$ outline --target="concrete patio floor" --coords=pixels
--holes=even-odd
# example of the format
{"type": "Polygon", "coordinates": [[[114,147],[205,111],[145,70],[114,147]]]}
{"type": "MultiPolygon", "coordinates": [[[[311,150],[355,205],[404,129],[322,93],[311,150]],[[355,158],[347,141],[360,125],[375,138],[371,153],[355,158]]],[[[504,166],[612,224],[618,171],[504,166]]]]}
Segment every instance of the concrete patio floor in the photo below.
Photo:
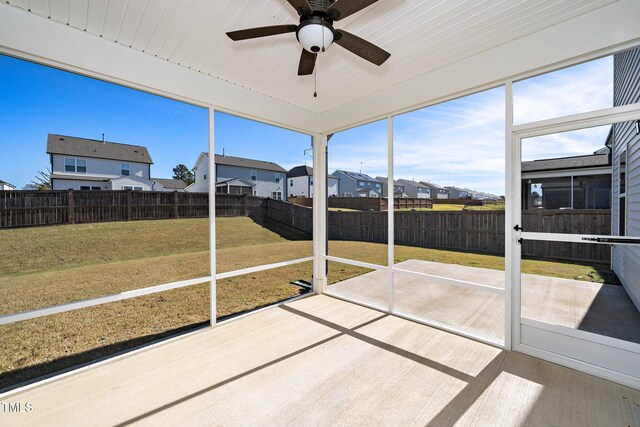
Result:
{"type": "Polygon", "coordinates": [[[115,359],[0,397],[0,402],[30,403],[33,409],[29,412],[0,414],[2,425],[84,426],[89,425],[319,425],[526,426],[619,426],[640,425],[640,392],[596,377],[515,352],[510,352],[453,334],[326,296],[311,296],[279,307],[271,308],[214,328],[209,328],[115,359]]]}
{"type": "MultiPolygon", "coordinates": [[[[622,286],[595,283],[527,274],[522,274],[522,314],[524,318],[591,332],[634,342],[640,343],[640,314],[622,286]]],[[[504,302],[501,295],[452,285],[432,278],[421,278],[397,272],[394,276],[395,298],[395,307],[399,312],[444,323],[490,338],[504,339],[504,302]]],[[[417,260],[409,260],[395,265],[401,269],[471,282],[487,286],[504,289],[506,276],[502,271],[417,260]]],[[[388,276],[386,271],[375,271],[329,286],[330,293],[383,308],[387,307],[388,276]]]]}

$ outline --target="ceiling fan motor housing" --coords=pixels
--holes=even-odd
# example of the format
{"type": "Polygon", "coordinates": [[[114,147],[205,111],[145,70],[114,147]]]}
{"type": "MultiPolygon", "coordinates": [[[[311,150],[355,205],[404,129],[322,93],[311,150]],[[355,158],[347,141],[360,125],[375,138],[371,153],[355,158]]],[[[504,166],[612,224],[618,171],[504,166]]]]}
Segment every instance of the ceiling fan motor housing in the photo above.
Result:
{"type": "Polygon", "coordinates": [[[315,16],[315,15],[309,18],[305,17],[301,17],[301,22],[296,31],[296,37],[304,49],[312,53],[318,53],[331,46],[335,38],[335,31],[332,25],[332,20],[321,16],[315,16]]]}

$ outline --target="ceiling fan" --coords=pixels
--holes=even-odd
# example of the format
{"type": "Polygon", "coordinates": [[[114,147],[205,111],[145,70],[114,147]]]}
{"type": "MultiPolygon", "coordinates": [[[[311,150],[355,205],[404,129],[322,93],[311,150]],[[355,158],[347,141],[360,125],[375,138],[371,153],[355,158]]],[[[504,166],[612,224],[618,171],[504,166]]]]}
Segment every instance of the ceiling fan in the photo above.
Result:
{"type": "Polygon", "coordinates": [[[295,8],[300,17],[300,24],[268,26],[234,31],[226,33],[232,40],[236,41],[295,32],[297,39],[303,48],[300,59],[298,70],[298,75],[309,75],[313,73],[318,53],[323,52],[335,42],[339,45],[366,60],[379,66],[383,64],[390,56],[388,52],[363,39],[343,30],[334,29],[333,22],[343,19],[369,6],[379,0],[287,0],[290,5],[295,8]]]}

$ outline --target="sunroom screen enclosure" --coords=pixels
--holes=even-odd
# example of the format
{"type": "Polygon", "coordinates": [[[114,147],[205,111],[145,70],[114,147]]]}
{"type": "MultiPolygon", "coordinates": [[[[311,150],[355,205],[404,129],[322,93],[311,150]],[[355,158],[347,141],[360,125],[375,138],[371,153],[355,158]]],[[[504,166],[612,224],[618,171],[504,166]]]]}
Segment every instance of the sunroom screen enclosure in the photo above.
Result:
{"type": "MultiPolygon", "coordinates": [[[[286,1],[269,0],[256,7],[252,2],[170,2],[165,5],[112,2],[51,2],[11,1],[0,6],[0,53],[194,104],[208,109],[209,153],[216,153],[215,112],[253,119],[311,136],[313,164],[312,254],[221,272],[216,269],[215,176],[209,172],[209,272],[205,276],[63,305],[3,315],[0,324],[4,325],[206,282],[210,290],[211,324],[216,322],[216,285],[223,279],[309,263],[313,292],[335,296],[501,347],[520,351],[640,389],[640,342],[608,332],[598,333],[575,330],[556,321],[528,316],[526,300],[529,290],[522,266],[533,242],[548,244],[590,245],[586,259],[613,265],[621,280],[615,292],[624,290],[628,327],[633,337],[640,300],[638,235],[638,202],[633,189],[638,177],[632,173],[640,155],[638,135],[632,127],[640,118],[638,91],[611,105],[569,105],[560,114],[543,105],[523,109],[518,99],[521,82],[557,70],[615,55],[630,56],[625,66],[637,80],[637,48],[640,42],[640,5],[634,0],[559,1],[546,8],[532,2],[494,5],[487,8],[474,2],[379,1],[364,18],[345,20],[344,27],[367,37],[392,53],[389,63],[377,70],[333,47],[318,59],[318,98],[313,97],[314,80],[294,76],[298,60],[286,42],[270,39],[252,45],[234,46],[222,36],[226,30],[286,22],[297,17],[286,1]],[[424,161],[423,176],[398,176],[398,159],[411,148],[398,134],[398,122],[403,114],[477,96],[496,92],[500,101],[490,114],[502,121],[503,128],[492,153],[478,153],[478,164],[488,160],[501,175],[505,209],[502,216],[473,217],[480,222],[490,222],[503,237],[478,241],[481,249],[493,244],[500,268],[449,263],[404,253],[413,244],[401,228],[423,229],[425,222],[412,222],[414,213],[395,209],[394,191],[387,192],[385,212],[375,217],[376,235],[361,241],[379,244],[369,252],[341,247],[342,253],[332,250],[332,212],[328,208],[327,174],[332,174],[332,144],[340,145],[340,135],[360,126],[375,126],[378,134],[366,148],[377,153],[376,171],[391,184],[398,179],[430,179],[429,163],[424,161]],[[527,139],[609,125],[626,136],[612,146],[611,228],[607,232],[531,229],[525,221],[522,161],[527,139]],[[354,275],[350,284],[331,282],[335,268],[351,268],[354,275]],[[232,13],[238,7],[254,8],[255,14],[232,13]],[[602,250],[614,246],[608,262],[602,250]],[[441,303],[441,311],[424,308],[441,303]],[[396,21],[406,22],[398,34],[396,21]]],[[[578,184],[586,178],[570,174],[573,214],[579,204],[599,209],[605,185],[578,184]]],[[[353,156],[353,173],[367,168],[353,156]]],[[[214,156],[209,156],[208,171],[216,171],[214,156]]],[[[570,251],[574,259],[585,251],[570,251]]]]}

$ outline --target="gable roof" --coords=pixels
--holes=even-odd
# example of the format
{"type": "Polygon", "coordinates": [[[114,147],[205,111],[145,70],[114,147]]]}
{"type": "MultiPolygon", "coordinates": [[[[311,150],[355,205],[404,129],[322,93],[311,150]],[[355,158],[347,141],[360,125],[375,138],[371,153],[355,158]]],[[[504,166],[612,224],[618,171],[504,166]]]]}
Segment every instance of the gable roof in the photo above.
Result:
{"type": "Polygon", "coordinates": [[[231,185],[233,183],[238,184],[242,184],[238,186],[250,187],[254,188],[256,184],[247,180],[243,178],[232,178],[228,179],[221,179],[216,182],[216,186],[221,186],[227,184],[231,185]]]}
{"type": "MultiPolygon", "coordinates": [[[[241,167],[253,169],[259,169],[263,170],[287,173],[287,170],[275,163],[266,161],[231,156],[215,154],[214,161],[217,165],[223,165],[241,167]]],[[[201,156],[209,157],[209,153],[202,151],[201,156]]]]}
{"type": "MultiPolygon", "coordinates": [[[[376,179],[386,185],[388,185],[388,178],[386,177],[376,176],[376,179]]],[[[394,181],[394,186],[404,187],[404,185],[397,180],[394,181]]]]}
{"type": "MultiPolygon", "coordinates": [[[[305,166],[298,166],[293,168],[287,172],[287,178],[294,178],[304,176],[313,176],[313,168],[309,166],[303,165],[305,166]]],[[[329,173],[328,178],[335,179],[339,180],[340,178],[329,173]]]]}
{"type": "Polygon", "coordinates": [[[398,182],[406,186],[411,186],[417,188],[429,188],[425,184],[415,181],[416,180],[399,179],[395,182],[398,182]]]}
{"type": "Polygon", "coordinates": [[[592,155],[577,156],[538,160],[522,162],[522,172],[532,172],[558,170],[587,168],[596,167],[609,166],[609,158],[608,154],[590,154],[592,155]]]}
{"type": "Polygon", "coordinates": [[[446,192],[446,188],[444,188],[444,187],[434,183],[422,181],[420,181],[420,183],[428,187],[429,187],[440,190],[445,190],[446,192]]]}
{"type": "Polygon", "coordinates": [[[5,181],[1,180],[0,179],[0,184],[2,184],[13,187],[14,189],[15,187],[15,186],[5,181]]]}
{"type": "Polygon", "coordinates": [[[47,147],[47,154],[54,154],[94,158],[134,162],[148,164],[153,164],[153,162],[146,148],[147,147],[111,142],[104,142],[97,140],[54,134],[48,134],[47,147]]]}
{"type": "Polygon", "coordinates": [[[333,173],[341,173],[353,179],[358,180],[382,183],[381,181],[366,174],[347,171],[345,170],[337,170],[333,173]]]}
{"type": "Polygon", "coordinates": [[[304,165],[302,166],[297,166],[293,168],[288,171],[287,176],[288,178],[292,178],[304,176],[313,176],[313,168],[309,166],[304,165]]]}
{"type": "Polygon", "coordinates": [[[184,190],[187,186],[187,185],[184,181],[177,179],[150,178],[153,181],[155,181],[163,185],[164,188],[169,189],[184,190]]]}

